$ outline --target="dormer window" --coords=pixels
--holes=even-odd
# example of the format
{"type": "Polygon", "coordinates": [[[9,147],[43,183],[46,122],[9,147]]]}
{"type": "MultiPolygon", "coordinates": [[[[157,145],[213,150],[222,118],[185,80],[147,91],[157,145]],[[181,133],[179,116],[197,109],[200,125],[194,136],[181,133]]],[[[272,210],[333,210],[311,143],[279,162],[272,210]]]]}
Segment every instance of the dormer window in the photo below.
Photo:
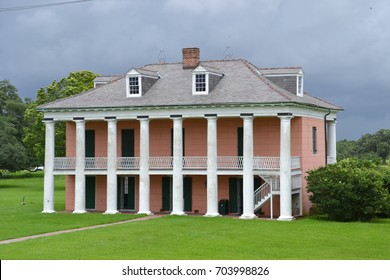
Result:
{"type": "Polygon", "coordinates": [[[210,93],[215,87],[223,76],[223,74],[221,70],[212,68],[210,67],[206,67],[201,65],[194,69],[192,73],[193,74],[192,85],[192,91],[193,95],[206,95],[210,93]]]}
{"type": "Polygon", "coordinates": [[[132,68],[126,75],[126,96],[129,97],[139,97],[146,93],[160,77],[159,73],[157,72],[151,71],[144,69],[138,69],[132,68]]]}
{"type": "Polygon", "coordinates": [[[195,77],[195,92],[200,93],[206,93],[207,84],[206,81],[206,74],[196,74],[195,77]]]}
{"type": "Polygon", "coordinates": [[[139,80],[142,78],[140,77],[129,77],[128,80],[129,78],[128,84],[129,82],[129,94],[132,95],[139,95],[140,93],[140,85],[139,80]]]}
{"type": "Polygon", "coordinates": [[[303,77],[302,75],[298,75],[297,78],[297,96],[303,97],[303,77]]]}

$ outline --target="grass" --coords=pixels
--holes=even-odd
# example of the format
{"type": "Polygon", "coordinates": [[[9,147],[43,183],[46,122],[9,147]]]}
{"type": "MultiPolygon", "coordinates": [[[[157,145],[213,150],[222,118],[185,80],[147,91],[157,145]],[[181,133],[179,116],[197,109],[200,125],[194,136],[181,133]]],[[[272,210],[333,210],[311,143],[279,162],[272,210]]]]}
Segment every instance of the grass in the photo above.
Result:
{"type": "Polygon", "coordinates": [[[43,204],[43,174],[34,174],[32,178],[14,179],[0,179],[0,240],[20,237],[72,228],[77,228],[91,225],[107,223],[139,217],[138,215],[104,215],[96,213],[90,213],[83,215],[76,215],[64,212],[65,206],[65,177],[61,176],[55,176],[55,207],[58,213],[52,214],[42,214],[43,204]]]}
{"type": "MultiPolygon", "coordinates": [[[[266,220],[241,220],[228,217],[208,218],[197,216],[167,216],[161,218],[60,235],[42,238],[0,246],[0,259],[58,259],[62,260],[73,259],[110,259],[135,260],[148,259],[163,260],[182,259],[187,260],[210,259],[269,259],[282,260],[293,259],[304,260],[313,259],[317,260],[344,259],[354,260],[363,259],[390,260],[390,219],[377,220],[369,223],[340,223],[308,218],[297,220],[293,222],[282,222],[266,220]]],[[[8,181],[8,188],[4,188],[4,181],[0,180],[0,205],[1,229],[0,238],[30,235],[32,231],[47,231],[96,223],[103,223],[105,219],[120,219],[124,217],[133,217],[133,215],[109,215],[93,214],[77,215],[62,213],[48,215],[40,214],[42,203],[36,202],[33,194],[28,194],[27,204],[21,207],[20,203],[21,193],[28,193],[32,187],[36,193],[37,200],[42,201],[42,178],[33,178],[23,181],[23,186],[17,182],[8,181]],[[14,223],[20,226],[13,226],[13,230],[2,230],[13,220],[7,217],[4,224],[4,210],[13,214],[14,223]],[[14,210],[4,208],[5,201],[8,206],[13,205],[14,210]],[[6,193],[9,199],[3,198],[6,193]],[[24,223],[30,224],[27,228],[24,223]]],[[[59,177],[55,184],[62,186],[63,178],[59,177]]],[[[56,196],[63,197],[62,190],[56,189],[56,196]]]]}

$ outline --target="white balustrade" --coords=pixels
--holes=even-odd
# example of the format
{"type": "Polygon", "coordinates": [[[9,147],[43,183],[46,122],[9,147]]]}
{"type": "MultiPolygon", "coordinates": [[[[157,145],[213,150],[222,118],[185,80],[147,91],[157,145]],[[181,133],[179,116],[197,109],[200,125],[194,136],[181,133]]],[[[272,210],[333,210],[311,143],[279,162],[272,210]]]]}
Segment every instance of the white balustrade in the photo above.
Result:
{"type": "Polygon", "coordinates": [[[172,169],[173,167],[173,157],[150,157],[149,160],[149,168],[152,169],[172,169]]]}
{"type": "Polygon", "coordinates": [[[86,157],[85,160],[85,169],[107,169],[107,157],[86,157]]]}
{"type": "Polygon", "coordinates": [[[54,158],[54,170],[74,170],[75,168],[75,157],[58,157],[54,158]]]}
{"type": "Polygon", "coordinates": [[[140,159],[139,157],[118,157],[117,160],[117,169],[121,169],[122,170],[127,169],[131,169],[131,170],[135,169],[139,169],[139,165],[140,159]]]}
{"type": "MultiPolygon", "coordinates": [[[[253,158],[253,166],[254,170],[279,170],[280,166],[280,157],[259,157],[257,156],[253,158]]],[[[243,156],[219,156],[217,160],[217,165],[218,169],[236,170],[243,168],[243,156]]],[[[207,169],[207,156],[197,156],[195,157],[183,157],[183,169],[207,169]]],[[[140,157],[117,157],[117,169],[122,170],[135,170],[139,169],[140,163],[140,157]]],[[[173,157],[149,157],[149,169],[172,169],[173,163],[173,157]]],[[[54,170],[75,170],[75,157],[56,157],[54,160],[54,170]]],[[[89,157],[85,159],[85,169],[107,169],[107,157],[89,157]]],[[[292,157],[291,169],[300,169],[300,157],[292,157]]]]}

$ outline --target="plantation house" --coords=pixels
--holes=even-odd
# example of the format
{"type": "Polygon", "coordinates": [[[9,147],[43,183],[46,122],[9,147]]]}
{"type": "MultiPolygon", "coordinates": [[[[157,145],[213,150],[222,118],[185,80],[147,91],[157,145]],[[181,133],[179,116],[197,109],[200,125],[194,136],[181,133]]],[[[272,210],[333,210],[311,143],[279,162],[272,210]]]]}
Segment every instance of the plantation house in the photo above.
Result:
{"type": "Polygon", "coordinates": [[[275,68],[259,68],[245,60],[201,61],[199,48],[184,48],[182,62],[153,64],[131,70],[120,76],[102,76],[95,79],[95,89],[41,106],[37,109],[43,112],[46,127],[45,146],[44,213],[54,212],[54,175],[66,175],[66,210],[81,213],[88,211],[100,211],[110,214],[126,211],[150,214],[160,212],[182,215],[186,213],[199,213],[208,216],[217,216],[221,214],[236,214],[243,218],[251,219],[258,215],[285,220],[308,213],[310,207],[304,177],[306,171],[336,161],[336,115],[341,108],[304,92],[304,73],[301,67],[275,68]],[[55,122],[66,122],[66,157],[54,157],[55,122]]]}

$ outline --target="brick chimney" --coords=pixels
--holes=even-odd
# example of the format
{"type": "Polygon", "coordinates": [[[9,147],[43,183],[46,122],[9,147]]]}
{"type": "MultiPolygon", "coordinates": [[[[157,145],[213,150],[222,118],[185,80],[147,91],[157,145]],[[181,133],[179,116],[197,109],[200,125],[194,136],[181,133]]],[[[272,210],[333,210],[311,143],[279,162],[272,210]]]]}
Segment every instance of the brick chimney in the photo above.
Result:
{"type": "Polygon", "coordinates": [[[183,69],[192,69],[196,68],[199,64],[200,58],[200,49],[198,48],[184,48],[182,49],[183,59],[183,69]]]}

